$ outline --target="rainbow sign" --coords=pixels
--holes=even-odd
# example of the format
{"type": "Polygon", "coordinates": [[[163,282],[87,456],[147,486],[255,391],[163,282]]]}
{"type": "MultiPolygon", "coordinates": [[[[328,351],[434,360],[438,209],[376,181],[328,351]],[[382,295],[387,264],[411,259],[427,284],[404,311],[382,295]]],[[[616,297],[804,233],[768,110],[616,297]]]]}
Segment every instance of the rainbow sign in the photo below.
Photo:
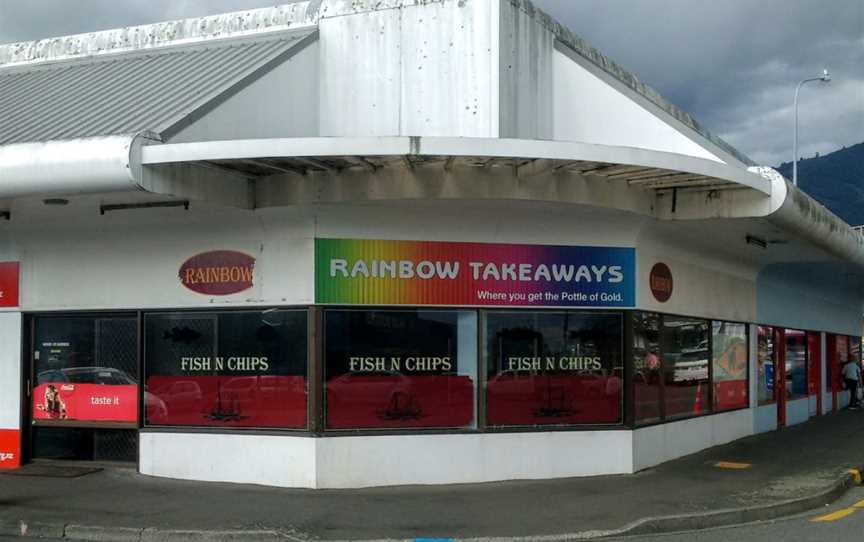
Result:
{"type": "Polygon", "coordinates": [[[501,244],[449,242],[331,239],[317,238],[315,242],[315,299],[320,304],[400,305],[631,307],[635,304],[635,250],[631,248],[501,244]]]}

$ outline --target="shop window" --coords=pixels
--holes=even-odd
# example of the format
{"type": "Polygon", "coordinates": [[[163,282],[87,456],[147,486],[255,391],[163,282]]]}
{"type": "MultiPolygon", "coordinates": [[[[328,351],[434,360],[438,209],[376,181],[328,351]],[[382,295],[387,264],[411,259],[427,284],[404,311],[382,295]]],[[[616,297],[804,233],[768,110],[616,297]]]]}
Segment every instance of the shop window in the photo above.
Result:
{"type": "Polygon", "coordinates": [[[32,416],[35,423],[51,423],[71,426],[81,422],[101,422],[138,424],[138,321],[136,317],[120,316],[87,317],[83,316],[59,317],[36,317],[34,325],[32,416]]]}
{"type": "Polygon", "coordinates": [[[305,310],[269,310],[259,311],[186,312],[149,314],[145,316],[146,422],[151,425],[280,428],[302,428],[306,426],[307,365],[307,314],[305,310]]]}
{"type": "Polygon", "coordinates": [[[664,316],[661,333],[662,363],[664,378],[664,401],[666,418],[693,416],[708,413],[712,409],[708,401],[709,391],[709,324],[707,320],[670,316],[664,316]]]}
{"type": "Polygon", "coordinates": [[[785,332],[785,347],[786,395],[787,400],[793,400],[802,398],[807,396],[808,392],[807,377],[807,349],[806,332],[799,330],[787,329],[785,332]]]}
{"type": "Polygon", "coordinates": [[[326,427],[330,429],[457,427],[468,427],[474,423],[474,413],[477,361],[477,313],[472,311],[386,310],[326,310],[325,315],[325,335],[326,427]]]}
{"type": "Polygon", "coordinates": [[[590,312],[489,312],[486,318],[486,421],[489,426],[530,426],[575,424],[612,424],[621,422],[622,382],[622,316],[618,314],[590,312]]]}
{"type": "Polygon", "coordinates": [[[633,312],[632,374],[634,419],[637,424],[652,423],[660,420],[662,415],[661,406],[662,376],[660,354],[660,338],[661,316],[655,313],[633,312]]]}
{"type": "Polygon", "coordinates": [[[859,363],[861,362],[861,338],[854,336],[848,336],[849,352],[850,359],[851,359],[859,363]]]}
{"type": "Polygon", "coordinates": [[[742,323],[721,322],[715,321],[712,325],[712,351],[713,355],[712,370],[712,375],[714,390],[714,406],[717,411],[748,407],[748,360],[749,356],[747,326],[742,323]]]}
{"type": "Polygon", "coordinates": [[[774,341],[774,328],[767,326],[758,326],[757,341],[757,387],[758,401],[760,405],[774,403],[776,400],[774,383],[775,379],[776,357],[774,341]]]}

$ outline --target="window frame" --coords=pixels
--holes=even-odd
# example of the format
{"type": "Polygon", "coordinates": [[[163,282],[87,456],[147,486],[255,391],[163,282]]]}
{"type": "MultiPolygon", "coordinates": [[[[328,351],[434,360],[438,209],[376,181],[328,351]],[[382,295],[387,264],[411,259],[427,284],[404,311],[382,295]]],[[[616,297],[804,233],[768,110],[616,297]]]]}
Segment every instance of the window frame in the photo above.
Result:
{"type": "Polygon", "coordinates": [[[319,331],[320,355],[317,359],[320,379],[320,408],[318,412],[319,424],[317,434],[324,436],[381,435],[482,433],[486,429],[480,423],[481,393],[480,387],[482,366],[480,346],[482,338],[482,309],[456,306],[393,305],[389,306],[371,305],[317,305],[320,309],[320,326],[319,331]],[[454,313],[467,312],[475,314],[477,325],[474,336],[477,343],[474,367],[477,372],[473,388],[473,396],[472,400],[473,418],[469,425],[463,427],[445,426],[413,427],[392,427],[332,428],[327,426],[327,360],[326,315],[327,311],[336,312],[340,311],[349,312],[447,312],[454,313]]]}
{"type": "Polygon", "coordinates": [[[477,344],[480,350],[483,385],[482,391],[478,388],[477,398],[483,405],[484,411],[483,430],[490,432],[498,432],[502,430],[529,431],[543,431],[554,429],[584,428],[590,430],[600,427],[611,428],[619,428],[627,425],[626,399],[627,389],[627,351],[625,338],[626,334],[625,330],[628,310],[619,310],[604,308],[595,309],[577,308],[570,309],[564,308],[542,309],[497,308],[488,310],[479,310],[485,316],[480,323],[482,327],[481,335],[483,342],[477,344]],[[594,422],[582,423],[489,425],[485,417],[488,407],[488,375],[489,352],[487,348],[487,325],[486,318],[491,314],[514,314],[570,314],[577,313],[614,315],[618,317],[621,362],[620,371],[621,385],[618,399],[619,417],[617,422],[594,422]]]}
{"type": "Polygon", "coordinates": [[[21,377],[23,392],[21,396],[21,427],[30,426],[91,429],[131,429],[140,430],[143,424],[144,413],[143,408],[143,360],[141,356],[141,344],[142,340],[141,329],[142,315],[140,310],[121,310],[44,311],[22,312],[22,325],[27,329],[22,335],[22,349],[23,369],[21,377]],[[36,361],[33,354],[36,350],[37,320],[46,319],[88,319],[127,318],[136,320],[136,363],[138,381],[136,395],[138,413],[136,422],[72,420],[67,421],[37,420],[32,417],[32,412],[34,397],[33,390],[36,385],[36,361]]]}
{"type": "MultiPolygon", "coordinates": [[[[144,386],[139,385],[139,411],[138,424],[131,426],[124,424],[122,428],[148,432],[224,434],[289,435],[302,437],[376,435],[516,433],[637,429],[739,410],[750,406],[715,412],[713,392],[713,362],[708,364],[711,383],[709,389],[711,410],[695,416],[668,418],[665,414],[665,402],[661,396],[661,419],[639,424],[634,418],[634,400],[632,354],[633,344],[633,315],[640,312],[658,314],[662,318],[669,316],[706,320],[713,325],[714,319],[628,307],[614,308],[557,307],[553,308],[513,307],[490,308],[475,306],[356,305],[292,304],[291,305],[170,307],[145,309],[65,310],[22,311],[22,427],[30,427],[31,398],[27,394],[27,370],[32,376],[32,355],[35,320],[41,317],[136,317],[138,321],[138,371],[142,384],[146,377],[144,350],[144,319],[146,315],[156,313],[250,312],[270,309],[306,311],[307,315],[307,422],[305,428],[271,428],[200,426],[166,426],[144,425],[144,386]],[[323,314],[328,309],[370,310],[474,311],[477,315],[477,380],[474,399],[476,418],[475,428],[400,428],[347,430],[343,429],[325,429],[324,424],[324,339],[323,314]],[[499,311],[518,312],[523,310],[530,312],[607,312],[620,314],[623,322],[623,368],[624,388],[622,396],[623,422],[614,425],[602,424],[527,426],[487,426],[485,418],[485,392],[486,366],[485,343],[486,313],[499,311]]],[[[825,333],[826,372],[831,370],[828,364],[831,337],[845,336],[847,342],[847,356],[851,354],[851,340],[861,340],[860,336],[804,329],[805,333],[825,333]]],[[[770,328],[774,333],[786,327],[745,321],[748,337],[748,353],[752,354],[759,327],[770,328]]],[[[758,351],[748,362],[748,400],[755,408],[777,404],[777,388],[772,402],[763,403],[750,395],[751,365],[758,362],[758,351]]],[[[709,343],[713,354],[713,333],[709,333],[709,343]]],[[[864,356],[864,349],[859,348],[859,364],[864,356]]],[[[826,389],[829,394],[830,377],[826,376],[826,389]]],[[[661,381],[661,394],[665,387],[661,381]]],[[[100,427],[111,427],[100,423],[100,427]]]]}
{"type": "Polygon", "coordinates": [[[139,353],[142,384],[139,391],[140,410],[139,423],[139,432],[211,433],[236,434],[309,434],[313,406],[311,394],[312,385],[311,370],[314,365],[312,355],[314,351],[313,338],[315,334],[312,306],[296,305],[276,306],[269,305],[265,306],[219,307],[193,307],[139,310],[139,353]],[[163,315],[198,314],[217,315],[225,313],[264,312],[269,310],[306,313],[306,340],[307,344],[306,361],[305,404],[306,412],[303,427],[222,426],[214,425],[159,425],[146,423],[146,380],[147,376],[146,349],[146,316],[163,315]]]}

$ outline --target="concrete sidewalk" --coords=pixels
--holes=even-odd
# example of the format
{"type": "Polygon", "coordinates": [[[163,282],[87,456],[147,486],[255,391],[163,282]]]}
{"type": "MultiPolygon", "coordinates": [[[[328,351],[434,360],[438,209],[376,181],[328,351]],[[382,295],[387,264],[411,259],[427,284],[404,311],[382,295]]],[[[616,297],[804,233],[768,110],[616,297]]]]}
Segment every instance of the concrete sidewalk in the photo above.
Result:
{"type": "Polygon", "coordinates": [[[517,537],[566,534],[571,538],[626,532],[631,534],[706,527],[776,517],[820,506],[839,497],[852,482],[847,470],[864,465],[864,413],[842,411],[784,430],[751,437],[635,474],[546,481],[523,481],[467,485],[384,488],[356,490],[291,490],[228,484],[178,481],[146,477],[125,469],[110,469],[78,478],[48,478],[29,476],[0,476],[0,535],[17,532],[24,521],[30,535],[102,540],[263,539],[328,540],[517,537]],[[745,469],[723,469],[714,465],[720,461],[751,464],[745,469]]]}

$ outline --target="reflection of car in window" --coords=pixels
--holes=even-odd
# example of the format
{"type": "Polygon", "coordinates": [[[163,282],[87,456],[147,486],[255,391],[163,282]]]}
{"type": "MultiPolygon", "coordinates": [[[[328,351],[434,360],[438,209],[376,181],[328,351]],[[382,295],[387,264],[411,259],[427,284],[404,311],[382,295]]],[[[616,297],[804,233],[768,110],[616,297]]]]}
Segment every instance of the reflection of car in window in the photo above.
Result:
{"type": "Polygon", "coordinates": [[[64,382],[86,384],[119,385],[134,385],[138,383],[124,371],[115,368],[105,367],[72,367],[56,370],[51,370],[42,372],[37,375],[37,385],[50,382],[64,382]]]}

